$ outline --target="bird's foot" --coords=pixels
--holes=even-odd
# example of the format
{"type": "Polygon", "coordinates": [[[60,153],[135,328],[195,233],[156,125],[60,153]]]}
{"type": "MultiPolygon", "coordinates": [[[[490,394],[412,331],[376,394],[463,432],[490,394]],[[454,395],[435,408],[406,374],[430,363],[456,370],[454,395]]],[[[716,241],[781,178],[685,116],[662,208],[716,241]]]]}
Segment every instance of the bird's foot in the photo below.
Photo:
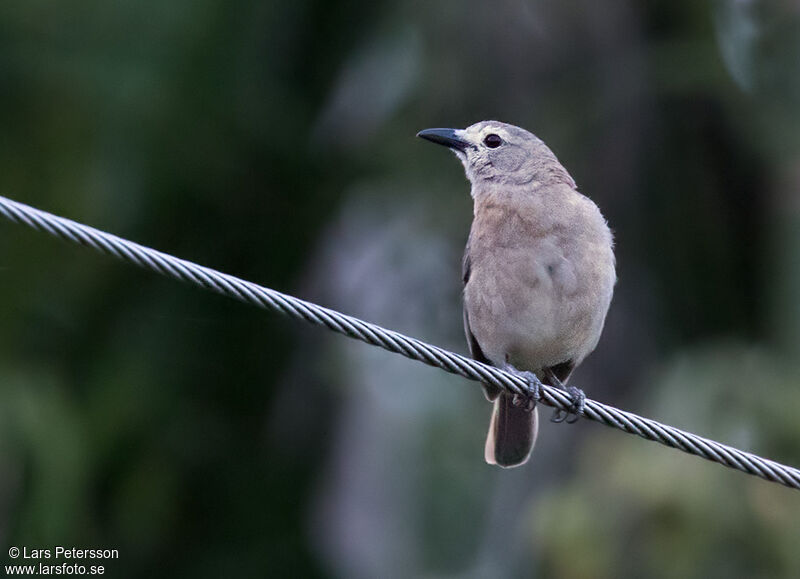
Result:
{"type": "Polygon", "coordinates": [[[565,391],[571,399],[571,403],[567,410],[563,410],[559,408],[555,409],[551,418],[551,422],[558,423],[565,422],[569,424],[575,423],[584,413],[586,395],[581,389],[572,386],[566,387],[550,368],[545,372],[545,377],[551,385],[565,391]]]}
{"type": "Polygon", "coordinates": [[[528,384],[528,390],[523,394],[514,393],[512,399],[512,403],[515,407],[522,408],[529,412],[532,412],[540,398],[541,392],[541,387],[542,383],[534,373],[527,371],[519,371],[508,363],[503,369],[523,379],[528,384]]]}
{"type": "Polygon", "coordinates": [[[571,399],[571,403],[567,410],[556,408],[551,418],[551,422],[558,423],[565,422],[569,424],[575,423],[583,414],[585,406],[585,401],[586,397],[584,392],[578,388],[573,386],[563,387],[563,385],[560,387],[564,389],[571,399]]]}

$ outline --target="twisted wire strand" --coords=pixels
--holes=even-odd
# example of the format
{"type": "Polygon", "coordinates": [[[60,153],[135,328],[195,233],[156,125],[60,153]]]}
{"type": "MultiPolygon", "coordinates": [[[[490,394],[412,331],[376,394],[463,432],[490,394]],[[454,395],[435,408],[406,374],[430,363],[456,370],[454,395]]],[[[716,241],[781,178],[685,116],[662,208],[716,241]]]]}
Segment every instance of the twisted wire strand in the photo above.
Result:
{"type": "MultiPolygon", "coordinates": [[[[511,393],[528,395],[532,390],[525,380],[515,375],[421,341],[341,313],[176,257],[0,196],[0,214],[11,221],[52,235],[72,243],[79,244],[174,279],[190,283],[249,304],[308,322],[476,381],[491,384],[511,393]]],[[[794,489],[800,489],[800,470],[782,464],[587,398],[585,402],[584,417],[620,430],[794,489]]],[[[540,403],[567,411],[571,403],[569,396],[559,389],[542,383],[540,390],[540,403]]]]}

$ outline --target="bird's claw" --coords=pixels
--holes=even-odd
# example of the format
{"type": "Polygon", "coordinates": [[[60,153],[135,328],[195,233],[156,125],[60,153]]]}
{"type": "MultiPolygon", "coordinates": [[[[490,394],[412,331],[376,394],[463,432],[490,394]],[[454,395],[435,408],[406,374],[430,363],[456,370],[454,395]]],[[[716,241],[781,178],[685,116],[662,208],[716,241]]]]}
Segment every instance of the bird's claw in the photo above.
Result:
{"type": "Polygon", "coordinates": [[[586,397],[584,392],[578,388],[573,386],[569,386],[564,388],[571,400],[568,410],[557,408],[554,412],[551,418],[551,422],[558,423],[565,422],[568,424],[574,424],[583,415],[586,397]]]}
{"type": "Polygon", "coordinates": [[[527,395],[527,396],[515,393],[512,398],[512,403],[515,407],[523,409],[528,412],[532,412],[536,405],[536,399],[531,395],[527,395]]]}
{"type": "Polygon", "coordinates": [[[528,412],[532,412],[540,398],[540,391],[541,383],[536,375],[531,372],[521,372],[517,371],[514,373],[527,382],[529,389],[525,394],[514,393],[512,399],[512,403],[515,407],[522,408],[528,412]]]}

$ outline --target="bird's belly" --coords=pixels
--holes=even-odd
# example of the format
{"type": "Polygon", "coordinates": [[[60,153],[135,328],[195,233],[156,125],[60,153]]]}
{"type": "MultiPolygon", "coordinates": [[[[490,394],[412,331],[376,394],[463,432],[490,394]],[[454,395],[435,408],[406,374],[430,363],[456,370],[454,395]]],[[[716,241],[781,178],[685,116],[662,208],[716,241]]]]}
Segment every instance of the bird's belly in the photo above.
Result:
{"type": "Polygon", "coordinates": [[[575,337],[587,333],[581,324],[573,324],[563,318],[555,305],[538,303],[525,308],[511,307],[506,309],[505,313],[496,314],[497,307],[475,307],[468,313],[472,332],[487,357],[496,365],[510,363],[519,369],[535,371],[572,359],[581,349],[581,343],[575,337]],[[489,313],[493,308],[496,313],[489,313]]]}
{"type": "Polygon", "coordinates": [[[610,299],[610,291],[588,291],[570,292],[563,282],[541,267],[519,267],[519,260],[497,260],[492,266],[473,270],[471,279],[465,288],[464,299],[471,330],[485,355],[496,365],[509,363],[522,370],[536,371],[567,361],[579,362],[594,348],[601,330],[610,299]],[[516,265],[512,267],[505,266],[515,261],[516,265]]]}

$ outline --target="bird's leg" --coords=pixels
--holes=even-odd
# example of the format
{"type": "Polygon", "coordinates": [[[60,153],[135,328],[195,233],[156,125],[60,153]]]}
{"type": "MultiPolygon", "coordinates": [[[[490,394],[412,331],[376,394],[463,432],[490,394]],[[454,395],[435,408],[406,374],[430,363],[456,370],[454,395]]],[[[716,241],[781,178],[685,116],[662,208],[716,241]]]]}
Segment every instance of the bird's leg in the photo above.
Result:
{"type": "Polygon", "coordinates": [[[528,384],[529,388],[525,394],[513,394],[512,401],[513,405],[517,407],[523,408],[529,412],[532,412],[540,398],[541,382],[533,372],[517,370],[513,365],[507,363],[503,365],[502,369],[521,378],[528,384]]]}
{"type": "Polygon", "coordinates": [[[584,392],[579,388],[572,386],[565,386],[549,367],[545,372],[545,377],[551,385],[565,391],[571,397],[571,404],[568,410],[563,410],[559,408],[555,409],[550,422],[559,423],[566,421],[569,425],[575,423],[584,412],[585,402],[586,397],[584,392]]]}

